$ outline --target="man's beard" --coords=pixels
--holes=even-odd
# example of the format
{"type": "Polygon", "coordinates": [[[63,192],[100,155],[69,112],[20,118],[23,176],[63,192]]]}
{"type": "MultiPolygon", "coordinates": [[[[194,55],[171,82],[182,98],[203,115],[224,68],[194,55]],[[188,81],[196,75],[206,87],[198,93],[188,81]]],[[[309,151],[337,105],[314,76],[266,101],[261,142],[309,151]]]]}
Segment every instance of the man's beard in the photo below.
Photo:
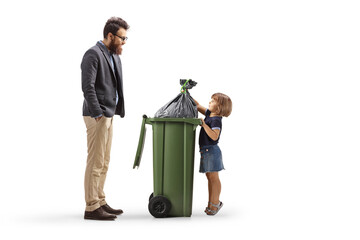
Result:
{"type": "Polygon", "coordinates": [[[110,42],[109,47],[110,53],[113,54],[121,55],[122,50],[121,45],[121,44],[116,45],[114,40],[110,42]]]}

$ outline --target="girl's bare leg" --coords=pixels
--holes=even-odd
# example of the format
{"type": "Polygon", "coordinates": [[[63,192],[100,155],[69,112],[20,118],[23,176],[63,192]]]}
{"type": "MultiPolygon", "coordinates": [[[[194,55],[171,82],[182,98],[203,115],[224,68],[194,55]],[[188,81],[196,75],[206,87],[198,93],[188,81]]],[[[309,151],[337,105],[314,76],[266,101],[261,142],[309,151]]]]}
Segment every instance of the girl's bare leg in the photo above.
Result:
{"type": "MultiPolygon", "coordinates": [[[[209,202],[210,202],[216,205],[219,204],[219,198],[221,191],[221,183],[219,177],[218,172],[207,172],[206,175],[208,180],[209,198],[209,202]]],[[[209,204],[208,207],[212,210],[217,210],[216,207],[214,207],[209,204]]]]}

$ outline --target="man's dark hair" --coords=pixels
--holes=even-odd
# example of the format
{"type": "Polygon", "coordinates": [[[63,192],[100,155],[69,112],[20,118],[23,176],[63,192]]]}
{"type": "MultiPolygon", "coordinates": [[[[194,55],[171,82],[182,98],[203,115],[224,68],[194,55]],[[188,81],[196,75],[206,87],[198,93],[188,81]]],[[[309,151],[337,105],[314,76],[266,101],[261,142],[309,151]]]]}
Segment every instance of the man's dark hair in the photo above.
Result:
{"type": "Polygon", "coordinates": [[[107,36],[109,32],[115,35],[120,28],[125,28],[123,29],[128,30],[130,27],[125,20],[122,19],[118,17],[110,17],[112,18],[108,19],[105,25],[103,33],[105,39],[107,36]]]}

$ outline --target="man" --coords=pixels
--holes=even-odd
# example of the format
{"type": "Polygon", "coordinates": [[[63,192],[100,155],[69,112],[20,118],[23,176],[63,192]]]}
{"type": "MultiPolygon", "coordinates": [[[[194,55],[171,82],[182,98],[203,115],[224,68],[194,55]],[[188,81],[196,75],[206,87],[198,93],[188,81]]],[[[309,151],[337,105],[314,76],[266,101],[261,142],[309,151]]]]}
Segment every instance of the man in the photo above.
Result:
{"type": "Polygon", "coordinates": [[[112,17],[106,22],[103,33],[104,39],[98,42],[84,54],[81,65],[82,76],[82,88],[84,96],[83,111],[83,115],[87,130],[87,146],[88,150],[87,163],[85,175],[85,195],[86,207],[84,217],[85,219],[104,220],[114,220],[116,216],[124,212],[120,209],[113,209],[105,202],[104,185],[109,164],[113,130],[113,115],[125,116],[124,104],[122,74],[121,62],[119,56],[122,52],[122,47],[126,42],[127,38],[126,36],[129,26],[123,19],[116,17],[112,17]]]}

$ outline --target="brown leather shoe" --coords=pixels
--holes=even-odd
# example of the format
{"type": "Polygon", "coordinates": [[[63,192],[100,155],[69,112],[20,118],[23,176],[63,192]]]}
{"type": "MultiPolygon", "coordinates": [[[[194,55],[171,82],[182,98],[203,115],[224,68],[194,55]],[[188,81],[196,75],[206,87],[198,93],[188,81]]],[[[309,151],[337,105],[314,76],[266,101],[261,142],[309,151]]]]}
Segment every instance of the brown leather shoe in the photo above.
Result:
{"type": "Polygon", "coordinates": [[[123,213],[124,212],[120,209],[115,209],[111,208],[108,204],[106,204],[101,207],[105,212],[106,212],[110,214],[112,214],[119,215],[123,213]]]}
{"type": "Polygon", "coordinates": [[[114,220],[116,217],[116,215],[110,214],[109,213],[104,211],[102,207],[100,207],[93,211],[85,211],[84,218],[84,219],[101,220],[114,220]]]}

